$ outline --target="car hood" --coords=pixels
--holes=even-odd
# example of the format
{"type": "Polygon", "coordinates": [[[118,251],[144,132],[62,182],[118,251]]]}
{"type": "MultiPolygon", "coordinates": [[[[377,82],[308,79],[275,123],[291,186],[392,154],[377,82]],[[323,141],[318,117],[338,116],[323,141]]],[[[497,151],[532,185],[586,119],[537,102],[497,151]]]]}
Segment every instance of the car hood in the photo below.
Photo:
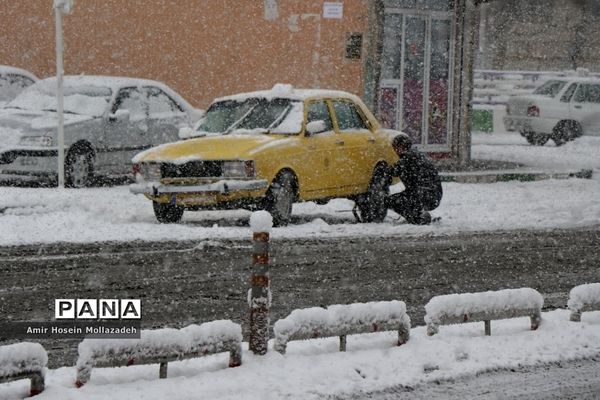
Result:
{"type": "MultiPolygon", "coordinates": [[[[6,108],[0,110],[0,129],[7,128],[24,132],[41,131],[58,128],[57,113],[50,111],[36,111],[13,109],[6,108]]],[[[66,126],[94,119],[94,117],[85,115],[73,114],[64,114],[64,125],[66,126]]]]}
{"type": "Polygon", "coordinates": [[[289,136],[275,135],[239,135],[229,134],[229,135],[195,138],[162,145],[152,148],[136,155],[132,160],[134,163],[141,162],[167,162],[182,163],[194,160],[217,160],[240,159],[252,159],[256,154],[265,148],[284,144],[292,140],[289,136]]]}

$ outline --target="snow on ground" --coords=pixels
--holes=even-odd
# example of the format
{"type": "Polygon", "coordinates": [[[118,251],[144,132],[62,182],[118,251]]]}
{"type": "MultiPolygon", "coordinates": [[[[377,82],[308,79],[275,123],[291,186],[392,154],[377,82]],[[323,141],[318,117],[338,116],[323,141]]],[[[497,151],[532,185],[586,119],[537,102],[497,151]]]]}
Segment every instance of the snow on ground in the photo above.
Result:
{"type": "MultiPolygon", "coordinates": [[[[550,144],[540,147],[530,146],[516,133],[496,134],[474,134],[473,158],[513,161],[548,170],[583,169],[594,169],[594,179],[549,180],[534,182],[507,182],[488,184],[444,183],[444,199],[432,215],[442,217],[440,222],[430,226],[414,226],[406,224],[394,212],[389,212],[386,221],[380,224],[355,224],[351,211],[353,202],[337,198],[324,206],[310,202],[293,205],[294,223],[287,227],[273,228],[272,238],[310,237],[451,234],[459,232],[525,229],[543,229],[594,226],[600,224],[600,202],[596,201],[600,193],[600,137],[583,137],[559,147],[550,144]]],[[[156,223],[151,204],[144,196],[131,194],[126,186],[120,187],[70,190],[0,187],[0,246],[58,242],[71,242],[82,243],[99,241],[162,240],[193,240],[227,238],[250,238],[249,218],[251,213],[243,210],[208,212],[186,212],[182,224],[164,225],[156,223]]],[[[403,190],[400,184],[392,187],[393,192],[403,190]]]]}
{"type": "MultiPolygon", "coordinates": [[[[35,398],[41,400],[85,399],[89,400],[128,399],[242,399],[322,399],[329,395],[374,391],[402,385],[410,387],[446,379],[455,379],[495,370],[531,366],[536,364],[565,361],[600,355],[600,313],[584,313],[581,323],[570,322],[568,310],[556,310],[543,314],[541,327],[536,331],[529,331],[529,318],[492,321],[492,336],[484,336],[483,322],[444,326],[436,336],[426,336],[425,327],[412,328],[409,342],[399,347],[395,346],[397,331],[348,336],[346,353],[338,352],[338,338],[330,338],[291,342],[284,357],[270,348],[266,356],[256,356],[244,349],[242,367],[227,368],[228,354],[170,363],[168,379],[158,380],[158,365],[135,366],[109,369],[94,369],[90,381],[81,390],[74,387],[76,372],[74,366],[49,371],[46,377],[46,390],[35,398]]],[[[12,399],[25,396],[28,391],[27,380],[0,385],[0,399],[12,399]]],[[[508,386],[504,395],[511,392],[508,386]]]]}
{"type": "MultiPolygon", "coordinates": [[[[38,399],[162,399],[167,397],[191,399],[320,399],[331,394],[380,390],[401,385],[409,386],[472,375],[485,371],[600,356],[600,312],[583,313],[582,323],[569,322],[569,310],[556,310],[543,315],[543,323],[537,331],[529,331],[529,318],[492,322],[492,337],[485,337],[482,323],[444,326],[438,335],[427,337],[424,326],[414,328],[406,345],[395,347],[397,332],[350,336],[346,353],[338,352],[338,340],[333,338],[290,343],[285,357],[271,350],[264,358],[244,351],[243,366],[232,369],[226,368],[229,357],[225,354],[169,364],[169,379],[158,380],[158,365],[94,370],[91,381],[80,390],[73,387],[76,372],[73,366],[48,371],[46,390],[38,399]]],[[[335,200],[324,206],[308,203],[294,205],[294,225],[272,229],[271,237],[311,237],[451,234],[459,232],[521,229],[543,229],[594,226],[600,225],[600,137],[583,137],[558,148],[551,144],[541,147],[528,146],[517,133],[474,134],[473,158],[513,161],[550,170],[590,168],[595,172],[592,180],[577,179],[481,184],[445,183],[442,204],[433,214],[443,219],[433,226],[413,226],[405,224],[390,212],[386,221],[379,224],[355,224],[351,213],[352,203],[345,200],[335,200]]],[[[155,221],[150,202],[143,197],[131,195],[126,187],[67,190],[0,187],[0,246],[38,243],[149,240],[193,240],[223,238],[251,238],[250,212],[240,211],[185,213],[183,224],[161,225],[155,221]]],[[[0,385],[0,399],[19,398],[27,393],[28,381],[0,385]]],[[[402,190],[400,184],[392,190],[402,190]]]]}

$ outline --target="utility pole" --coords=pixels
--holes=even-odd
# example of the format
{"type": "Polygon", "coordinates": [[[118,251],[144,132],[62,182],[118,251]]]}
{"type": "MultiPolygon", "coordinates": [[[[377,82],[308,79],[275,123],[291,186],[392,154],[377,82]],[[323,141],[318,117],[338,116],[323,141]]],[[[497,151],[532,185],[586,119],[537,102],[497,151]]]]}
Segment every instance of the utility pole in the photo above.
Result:
{"type": "Polygon", "coordinates": [[[62,23],[62,15],[70,13],[73,4],[73,0],[54,0],[53,7],[55,12],[56,32],[56,67],[57,89],[57,111],[58,155],[58,187],[65,188],[64,163],[64,118],[63,76],[64,72],[63,67],[63,46],[62,23]]]}

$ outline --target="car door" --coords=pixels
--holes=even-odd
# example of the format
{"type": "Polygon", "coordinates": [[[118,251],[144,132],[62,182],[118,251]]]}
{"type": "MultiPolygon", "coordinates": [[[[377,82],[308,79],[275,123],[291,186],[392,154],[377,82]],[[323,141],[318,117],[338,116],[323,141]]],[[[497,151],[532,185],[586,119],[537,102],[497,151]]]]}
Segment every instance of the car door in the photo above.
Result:
{"type": "Polygon", "coordinates": [[[576,120],[580,122],[582,126],[584,134],[600,135],[600,83],[580,83],[574,95],[571,104],[571,116],[576,120]]]}
{"type": "Polygon", "coordinates": [[[352,192],[356,191],[360,189],[365,189],[370,181],[375,163],[376,149],[376,142],[372,132],[368,128],[363,115],[359,111],[356,105],[350,99],[336,99],[332,101],[335,118],[336,129],[338,130],[341,144],[337,148],[337,162],[340,166],[338,169],[338,181],[343,187],[352,192]]]}
{"type": "Polygon", "coordinates": [[[145,87],[148,98],[148,123],[149,131],[148,136],[153,146],[178,140],[178,133],[180,128],[184,126],[189,126],[188,116],[180,105],[179,105],[160,88],[152,86],[145,87]]]}
{"type": "Polygon", "coordinates": [[[313,100],[306,103],[306,124],[315,121],[323,121],[325,124],[325,128],[322,132],[314,133],[310,133],[306,130],[305,135],[302,139],[302,145],[304,150],[297,163],[297,167],[303,190],[308,193],[311,198],[322,197],[326,197],[333,194],[331,189],[339,185],[336,180],[338,173],[335,171],[334,156],[337,144],[338,138],[333,129],[333,121],[330,113],[329,106],[326,100],[313,100]]]}
{"type": "Polygon", "coordinates": [[[149,136],[148,111],[147,97],[145,92],[137,87],[121,88],[118,92],[106,125],[103,147],[111,171],[118,174],[129,173],[131,166],[131,160],[135,154],[152,146],[152,142],[149,136]]]}

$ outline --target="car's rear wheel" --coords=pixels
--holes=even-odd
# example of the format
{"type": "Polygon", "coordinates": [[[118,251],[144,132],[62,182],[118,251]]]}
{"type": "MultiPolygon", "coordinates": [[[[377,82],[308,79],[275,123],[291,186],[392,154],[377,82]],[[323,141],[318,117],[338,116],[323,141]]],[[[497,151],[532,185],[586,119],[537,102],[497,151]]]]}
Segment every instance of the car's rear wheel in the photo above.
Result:
{"type": "Polygon", "coordinates": [[[65,186],[71,188],[82,188],[91,186],[93,179],[93,173],[94,169],[93,162],[93,153],[89,148],[82,146],[74,145],[69,151],[65,160],[65,186]]]}
{"type": "Polygon", "coordinates": [[[560,146],[569,141],[581,136],[582,134],[582,129],[579,123],[575,121],[569,120],[567,121],[562,121],[557,124],[553,130],[551,137],[557,146],[560,146]]]}
{"type": "Polygon", "coordinates": [[[154,213],[158,222],[163,223],[177,223],[181,221],[184,212],[184,208],[180,206],[164,203],[153,202],[154,213]]]}
{"type": "Polygon", "coordinates": [[[542,146],[547,143],[550,138],[550,135],[541,133],[533,132],[525,132],[524,135],[529,144],[534,145],[542,146]]]}
{"type": "Polygon", "coordinates": [[[291,221],[292,206],[296,198],[296,181],[295,177],[292,173],[283,171],[275,178],[267,192],[266,198],[265,209],[267,211],[272,215],[274,226],[285,226],[291,221]]]}
{"type": "Polygon", "coordinates": [[[389,187],[391,183],[391,179],[385,167],[380,167],[375,170],[369,186],[368,192],[357,197],[355,201],[356,206],[355,213],[355,217],[361,222],[382,222],[387,214],[387,208],[385,204],[385,200],[389,193],[389,187]]]}

